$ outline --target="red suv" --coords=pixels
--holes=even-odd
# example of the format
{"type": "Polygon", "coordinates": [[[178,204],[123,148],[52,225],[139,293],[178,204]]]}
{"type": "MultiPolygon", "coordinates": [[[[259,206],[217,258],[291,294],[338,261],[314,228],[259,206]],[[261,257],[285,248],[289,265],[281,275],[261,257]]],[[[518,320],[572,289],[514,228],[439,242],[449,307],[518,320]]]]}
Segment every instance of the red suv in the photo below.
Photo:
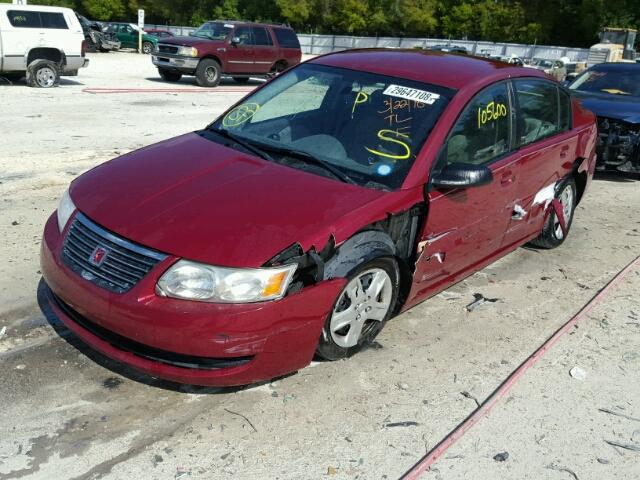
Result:
{"type": "Polygon", "coordinates": [[[356,50],[321,56],[291,69],[252,92],[206,128],[144,148],[90,170],[74,181],[46,225],[40,258],[52,309],[75,334],[102,353],[155,376],[201,385],[237,385],[268,379],[303,368],[316,355],[329,360],[347,357],[369,345],[390,319],[528,242],[540,249],[561,246],[570,231],[575,207],[584,194],[594,171],[597,133],[595,116],[581,107],[562,86],[538,71],[484,59],[418,50],[356,50]]]}
{"type": "Polygon", "coordinates": [[[218,85],[222,75],[229,75],[239,83],[246,83],[251,76],[271,76],[300,63],[301,53],[299,41],[294,31],[287,26],[229,21],[212,21],[206,23],[188,37],[162,38],[152,59],[164,81],[178,82],[183,75],[195,75],[199,85],[205,87],[214,87],[218,85]]]}

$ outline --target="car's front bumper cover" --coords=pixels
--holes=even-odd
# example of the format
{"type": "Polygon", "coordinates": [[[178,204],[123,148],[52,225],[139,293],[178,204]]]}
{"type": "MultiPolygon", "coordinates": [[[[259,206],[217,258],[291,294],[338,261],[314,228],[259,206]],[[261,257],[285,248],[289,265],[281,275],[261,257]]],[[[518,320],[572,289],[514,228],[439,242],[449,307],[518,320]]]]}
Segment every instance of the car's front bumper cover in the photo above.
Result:
{"type": "Polygon", "coordinates": [[[269,379],[292,372],[304,367],[312,360],[324,322],[344,284],[344,278],[323,282],[277,301],[239,305],[202,303],[160,297],[155,294],[156,280],[177,258],[169,257],[158,265],[131,290],[123,294],[110,292],[87,281],[67,267],[59,258],[64,236],[59,233],[55,213],[46,224],[41,253],[42,273],[48,288],[48,304],[64,324],[86,343],[107,356],[153,376],[181,383],[222,386],[241,385],[269,379]]]}
{"type": "Polygon", "coordinates": [[[199,59],[197,58],[181,56],[169,54],[154,52],[152,58],[152,62],[156,67],[174,70],[186,73],[187,72],[193,72],[198,68],[199,59]]]}

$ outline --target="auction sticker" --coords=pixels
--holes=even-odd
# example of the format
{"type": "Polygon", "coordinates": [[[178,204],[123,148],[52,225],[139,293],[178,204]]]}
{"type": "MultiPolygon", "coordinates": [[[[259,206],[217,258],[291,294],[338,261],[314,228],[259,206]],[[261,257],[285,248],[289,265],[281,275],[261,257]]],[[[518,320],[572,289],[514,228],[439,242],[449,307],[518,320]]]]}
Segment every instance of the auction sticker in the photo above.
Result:
{"type": "Polygon", "coordinates": [[[382,94],[397,97],[431,105],[440,98],[441,95],[426,91],[392,84],[387,87],[382,94]]]}

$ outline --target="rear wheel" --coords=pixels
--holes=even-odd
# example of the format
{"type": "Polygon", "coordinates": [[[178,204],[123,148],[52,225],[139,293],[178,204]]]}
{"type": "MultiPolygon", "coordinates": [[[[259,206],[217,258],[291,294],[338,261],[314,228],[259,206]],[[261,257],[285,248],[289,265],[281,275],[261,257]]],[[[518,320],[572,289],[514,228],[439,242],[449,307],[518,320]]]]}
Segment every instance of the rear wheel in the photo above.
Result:
{"type": "Polygon", "coordinates": [[[171,82],[177,82],[182,78],[182,74],[179,72],[174,71],[165,69],[158,69],[161,78],[166,81],[171,82]]]}
{"type": "Polygon", "coordinates": [[[204,59],[200,61],[196,70],[196,79],[199,86],[206,87],[216,87],[220,82],[222,70],[220,64],[216,61],[212,59],[204,59]]]}
{"type": "Polygon", "coordinates": [[[150,54],[154,51],[154,47],[153,43],[149,42],[143,42],[142,45],[142,53],[146,54],[150,54]]]}
{"type": "Polygon", "coordinates": [[[316,352],[321,357],[327,360],[335,360],[351,356],[372,343],[392,314],[397,299],[399,275],[396,262],[390,258],[378,258],[360,265],[348,277],[348,282],[339,295],[331,313],[325,322],[316,352]]]}
{"type": "Polygon", "coordinates": [[[550,249],[555,248],[562,244],[569,232],[572,222],[576,205],[577,195],[576,183],[573,177],[569,177],[561,185],[557,191],[555,197],[561,203],[566,230],[566,235],[563,231],[558,218],[553,208],[547,218],[542,231],[538,237],[530,242],[533,246],[541,248],[550,249]]]}
{"type": "Polygon", "coordinates": [[[49,60],[36,60],[29,65],[27,72],[27,84],[32,87],[41,88],[50,88],[58,85],[60,80],[60,71],[57,64],[49,60]]]}

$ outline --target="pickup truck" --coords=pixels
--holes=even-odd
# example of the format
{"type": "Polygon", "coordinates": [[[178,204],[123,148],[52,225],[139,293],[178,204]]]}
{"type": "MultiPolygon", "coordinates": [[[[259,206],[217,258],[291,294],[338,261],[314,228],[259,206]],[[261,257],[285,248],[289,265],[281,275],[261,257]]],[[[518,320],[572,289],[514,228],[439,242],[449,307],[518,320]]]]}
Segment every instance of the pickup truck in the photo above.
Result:
{"type": "Polygon", "coordinates": [[[231,76],[237,83],[246,83],[250,77],[270,77],[301,62],[301,50],[297,36],[291,28],[281,25],[228,21],[209,21],[187,37],[164,38],[159,41],[157,49],[153,54],[152,61],[157,68],[162,79],[171,82],[178,82],[183,75],[194,75],[199,85],[205,87],[216,87],[224,75],[231,76]]]}
{"type": "Polygon", "coordinates": [[[0,75],[5,76],[26,75],[29,86],[47,88],[59,85],[60,75],[76,75],[79,68],[87,66],[90,61],[85,58],[86,44],[83,30],[73,10],[67,8],[5,4],[0,4],[0,75]]]}

